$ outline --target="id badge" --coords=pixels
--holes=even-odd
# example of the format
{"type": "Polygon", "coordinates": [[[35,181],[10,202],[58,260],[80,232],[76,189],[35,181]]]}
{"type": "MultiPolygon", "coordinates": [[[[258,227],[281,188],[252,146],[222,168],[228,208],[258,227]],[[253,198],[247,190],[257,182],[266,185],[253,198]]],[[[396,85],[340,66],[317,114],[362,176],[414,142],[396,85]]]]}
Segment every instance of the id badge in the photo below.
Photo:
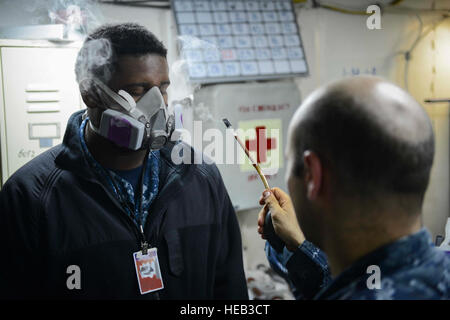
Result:
{"type": "Polygon", "coordinates": [[[145,255],[140,251],[133,253],[133,255],[136,271],[140,292],[142,294],[153,292],[164,288],[157,253],[157,248],[150,248],[145,255]]]}

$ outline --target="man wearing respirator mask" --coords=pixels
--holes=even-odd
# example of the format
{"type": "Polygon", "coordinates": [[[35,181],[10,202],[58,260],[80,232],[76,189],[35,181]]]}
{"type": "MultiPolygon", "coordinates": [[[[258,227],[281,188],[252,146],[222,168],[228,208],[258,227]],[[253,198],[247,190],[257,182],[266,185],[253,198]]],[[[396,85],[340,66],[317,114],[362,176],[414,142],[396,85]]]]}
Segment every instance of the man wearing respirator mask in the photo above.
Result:
{"type": "Polygon", "coordinates": [[[172,149],[179,142],[173,137],[175,118],[167,112],[167,88],[170,84],[165,46],[151,33],[135,23],[99,27],[84,43],[77,60],[76,72],[83,100],[88,108],[72,115],[68,123],[63,143],[35,158],[15,173],[2,188],[0,199],[0,249],[7,255],[0,267],[0,296],[8,298],[155,299],[248,299],[242,260],[241,236],[235,213],[217,168],[213,165],[174,164],[171,158],[172,149]],[[39,276],[20,281],[28,269],[39,276]],[[78,273],[78,278],[72,277],[73,269],[78,273]]]}

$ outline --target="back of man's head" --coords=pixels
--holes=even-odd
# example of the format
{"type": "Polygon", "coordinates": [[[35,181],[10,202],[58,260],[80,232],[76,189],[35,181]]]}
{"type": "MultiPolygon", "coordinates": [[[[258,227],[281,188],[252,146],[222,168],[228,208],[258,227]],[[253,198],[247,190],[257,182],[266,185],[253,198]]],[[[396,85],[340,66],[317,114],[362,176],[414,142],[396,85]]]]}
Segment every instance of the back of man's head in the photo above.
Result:
{"type": "Polygon", "coordinates": [[[408,199],[405,211],[419,214],[427,186],[434,155],[434,136],[430,120],[421,106],[406,92],[394,85],[377,77],[356,77],[333,83],[316,91],[307,99],[294,117],[291,139],[296,156],[296,174],[301,176],[303,172],[302,154],[307,150],[317,152],[324,166],[331,172],[332,189],[337,198],[357,199],[374,205],[383,199],[408,199]]]}

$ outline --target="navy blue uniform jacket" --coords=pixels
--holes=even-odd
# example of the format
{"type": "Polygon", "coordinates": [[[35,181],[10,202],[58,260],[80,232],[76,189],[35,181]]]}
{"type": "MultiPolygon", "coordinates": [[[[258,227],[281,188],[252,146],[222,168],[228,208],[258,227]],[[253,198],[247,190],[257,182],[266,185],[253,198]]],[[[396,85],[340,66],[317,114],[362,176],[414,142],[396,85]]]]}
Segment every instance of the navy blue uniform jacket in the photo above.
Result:
{"type": "MultiPolygon", "coordinates": [[[[106,186],[100,183],[84,158],[78,133],[82,112],[76,112],[69,121],[63,143],[39,155],[17,171],[6,183],[0,192],[0,298],[48,298],[115,299],[154,299],[158,297],[155,293],[140,295],[132,254],[140,249],[140,234],[138,228],[106,186]],[[81,273],[81,289],[69,290],[67,284],[71,265],[79,266],[81,273]]],[[[236,215],[216,165],[175,164],[170,160],[173,144],[169,144],[161,150],[159,193],[151,205],[144,229],[147,240],[153,247],[157,247],[164,287],[159,293],[159,299],[247,299],[248,295],[243,268],[241,237],[236,215]]]]}

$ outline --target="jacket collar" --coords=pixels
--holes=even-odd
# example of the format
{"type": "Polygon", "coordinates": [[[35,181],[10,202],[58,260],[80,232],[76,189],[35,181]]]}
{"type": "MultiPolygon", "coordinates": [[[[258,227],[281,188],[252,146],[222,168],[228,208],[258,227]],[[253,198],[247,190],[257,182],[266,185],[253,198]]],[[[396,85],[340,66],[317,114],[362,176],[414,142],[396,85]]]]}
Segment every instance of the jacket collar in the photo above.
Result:
{"type": "Polygon", "coordinates": [[[401,238],[391,243],[381,247],[363,257],[358,260],[345,270],[316,296],[316,299],[336,299],[335,294],[339,294],[341,290],[368,276],[367,270],[368,266],[374,265],[378,266],[383,274],[389,274],[407,266],[411,266],[424,259],[427,252],[431,250],[432,244],[430,233],[423,227],[421,230],[413,234],[401,238]]]}
{"type": "MultiPolygon", "coordinates": [[[[82,149],[80,138],[78,133],[82,121],[82,117],[86,110],[82,110],[73,114],[69,119],[63,139],[61,152],[56,156],[55,163],[61,168],[70,171],[84,179],[92,181],[99,182],[92,170],[86,169],[90,167],[82,149]]],[[[185,177],[192,172],[192,166],[184,163],[176,164],[171,160],[171,154],[173,149],[176,144],[172,142],[166,144],[166,146],[160,150],[160,183],[160,189],[164,188],[166,184],[185,177]]],[[[190,152],[193,160],[194,152],[190,152]]]]}

